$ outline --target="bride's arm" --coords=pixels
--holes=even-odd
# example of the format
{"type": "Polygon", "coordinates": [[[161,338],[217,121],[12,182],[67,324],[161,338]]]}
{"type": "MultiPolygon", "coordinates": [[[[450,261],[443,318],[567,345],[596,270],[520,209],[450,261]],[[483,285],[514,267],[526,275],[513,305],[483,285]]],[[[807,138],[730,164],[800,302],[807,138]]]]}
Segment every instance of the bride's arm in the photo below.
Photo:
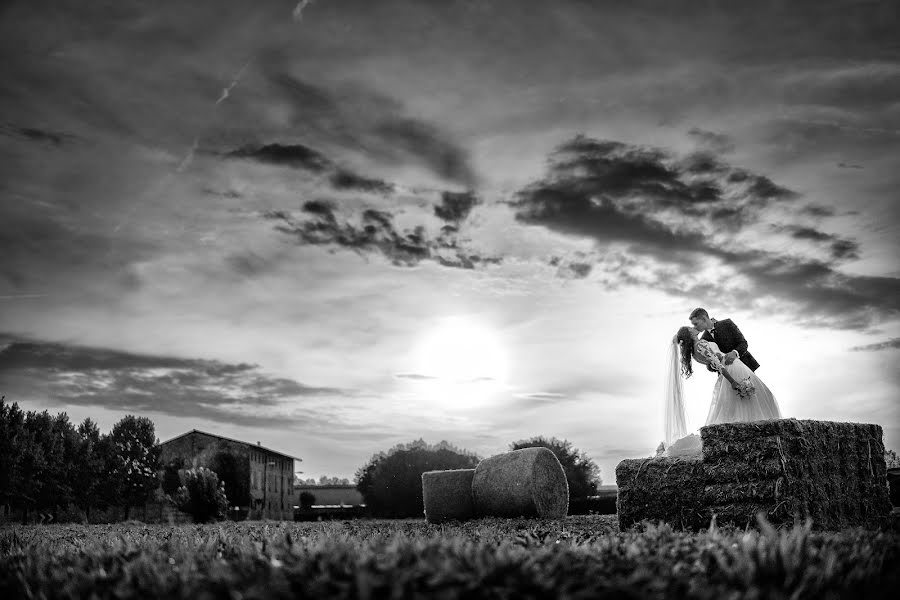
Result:
{"type": "Polygon", "coordinates": [[[711,347],[707,344],[698,342],[694,348],[693,357],[699,362],[703,364],[711,364],[714,369],[721,374],[734,386],[737,382],[728,371],[721,361],[722,353],[718,353],[711,347]]]}

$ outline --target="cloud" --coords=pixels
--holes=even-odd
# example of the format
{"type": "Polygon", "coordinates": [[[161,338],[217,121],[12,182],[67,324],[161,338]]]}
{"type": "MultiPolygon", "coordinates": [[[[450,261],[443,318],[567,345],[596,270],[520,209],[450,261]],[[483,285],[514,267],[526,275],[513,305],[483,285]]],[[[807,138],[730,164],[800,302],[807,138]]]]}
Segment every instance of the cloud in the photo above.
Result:
{"type": "Polygon", "coordinates": [[[50,143],[55,146],[78,139],[75,135],[36,128],[8,125],[0,125],[0,133],[12,137],[22,138],[29,141],[50,143]]]}
{"type": "Polygon", "coordinates": [[[794,239],[803,240],[807,240],[828,245],[831,249],[832,257],[836,260],[859,258],[859,244],[854,241],[845,239],[833,234],[826,233],[809,226],[791,225],[773,226],[776,231],[789,233],[794,239]]]}
{"type": "MultiPolygon", "coordinates": [[[[496,264],[501,260],[496,257],[484,257],[467,249],[458,237],[458,225],[443,226],[439,235],[431,236],[424,225],[399,230],[394,221],[394,215],[388,211],[352,205],[353,213],[347,217],[339,216],[336,202],[325,199],[306,201],[298,213],[282,210],[267,211],[262,215],[265,219],[277,221],[276,230],[291,236],[300,244],[340,247],[355,251],[363,256],[374,253],[385,257],[395,266],[412,267],[427,259],[446,267],[472,269],[479,265],[496,264]]],[[[463,218],[477,201],[472,194],[443,193],[441,203],[434,211],[449,218],[463,218]]]]}
{"type": "Polygon", "coordinates": [[[315,172],[321,172],[333,166],[332,161],[319,152],[307,146],[300,144],[292,144],[284,145],[275,143],[258,146],[245,146],[233,151],[228,152],[225,156],[232,158],[254,159],[260,162],[304,169],[315,172]]]}
{"type": "Polygon", "coordinates": [[[879,351],[889,349],[896,349],[900,348],[900,338],[894,338],[883,342],[853,347],[849,350],[856,352],[868,352],[879,351]]]}
{"type": "MultiPolygon", "coordinates": [[[[807,324],[860,328],[900,312],[900,278],[847,275],[837,270],[835,261],[856,257],[857,243],[799,225],[778,227],[765,222],[773,210],[797,218],[810,211],[810,206],[796,208],[797,193],[761,175],[722,164],[711,176],[705,168],[699,179],[691,164],[660,150],[579,136],[561,145],[551,158],[547,176],[519,191],[511,203],[518,221],[595,241],[602,254],[615,244],[626,247],[625,254],[643,258],[639,261],[599,264],[599,279],[614,287],[622,284],[643,286],[694,299],[713,299],[719,304],[749,308],[775,302],[780,310],[791,312],[807,324]],[[773,227],[790,238],[829,243],[825,259],[771,250],[761,236],[773,227]],[[698,181],[704,182],[704,193],[698,193],[698,181]]],[[[817,209],[821,217],[829,213],[817,209]]]]}
{"type": "Polygon", "coordinates": [[[327,417],[327,408],[312,408],[312,404],[321,404],[328,398],[353,396],[355,392],[336,388],[309,386],[291,379],[269,376],[256,365],[244,363],[231,364],[210,360],[136,354],[109,349],[26,340],[4,335],[8,341],[0,352],[0,377],[12,395],[47,394],[49,399],[62,403],[132,411],[152,411],[175,416],[207,418],[214,421],[259,426],[327,417]],[[306,403],[311,414],[301,414],[285,409],[285,403],[306,403]]]}
{"type": "Polygon", "coordinates": [[[355,190],[373,193],[388,194],[395,190],[395,186],[388,182],[378,179],[362,176],[345,169],[339,169],[334,172],[330,178],[330,182],[335,189],[342,190],[355,190]]]}
{"type": "Polygon", "coordinates": [[[732,152],[735,147],[733,140],[728,136],[724,134],[711,131],[696,127],[692,127],[687,134],[696,142],[707,149],[718,154],[724,154],[732,152]]]}
{"type": "Polygon", "coordinates": [[[392,165],[419,164],[445,180],[471,187],[477,183],[478,179],[468,153],[440,127],[411,115],[400,101],[358,84],[346,83],[340,86],[316,85],[289,74],[285,57],[271,51],[263,61],[267,77],[276,94],[292,112],[289,121],[293,129],[330,145],[337,145],[392,165]]]}
{"type": "Polygon", "coordinates": [[[471,211],[480,201],[478,197],[472,192],[454,193],[455,192],[444,191],[441,195],[441,203],[434,207],[434,214],[441,219],[458,225],[462,221],[466,219],[471,211]]]}

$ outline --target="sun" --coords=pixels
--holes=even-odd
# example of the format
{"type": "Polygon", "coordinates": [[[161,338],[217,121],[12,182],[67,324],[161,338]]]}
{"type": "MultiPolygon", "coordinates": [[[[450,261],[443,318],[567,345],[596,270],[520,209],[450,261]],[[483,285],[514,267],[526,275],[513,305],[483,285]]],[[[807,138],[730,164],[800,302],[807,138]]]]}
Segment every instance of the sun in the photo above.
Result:
{"type": "Polygon", "coordinates": [[[440,324],[427,334],[418,352],[419,367],[418,371],[424,375],[438,379],[448,383],[469,383],[481,380],[505,381],[506,375],[506,354],[498,338],[491,329],[469,318],[455,316],[444,318],[440,324]]]}

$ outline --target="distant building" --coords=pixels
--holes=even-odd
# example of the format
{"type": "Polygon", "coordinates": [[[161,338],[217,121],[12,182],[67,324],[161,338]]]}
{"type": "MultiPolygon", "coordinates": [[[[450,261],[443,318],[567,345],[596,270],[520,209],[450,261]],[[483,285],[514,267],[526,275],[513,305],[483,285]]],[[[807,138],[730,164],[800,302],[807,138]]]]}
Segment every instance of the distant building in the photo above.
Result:
{"type": "Polygon", "coordinates": [[[237,470],[242,488],[234,492],[231,496],[247,498],[250,503],[237,506],[240,513],[250,519],[269,519],[292,520],[294,507],[298,502],[298,493],[294,489],[295,462],[301,459],[263,447],[259,443],[253,444],[200,431],[196,429],[161,443],[161,464],[166,465],[181,458],[188,467],[210,466],[212,459],[223,450],[237,459],[237,470]]]}
{"type": "Polygon", "coordinates": [[[365,504],[362,494],[358,490],[355,485],[351,484],[347,485],[317,485],[301,484],[294,487],[295,496],[299,499],[300,493],[307,492],[313,495],[314,499],[311,503],[313,507],[339,507],[362,506],[365,504]]]}

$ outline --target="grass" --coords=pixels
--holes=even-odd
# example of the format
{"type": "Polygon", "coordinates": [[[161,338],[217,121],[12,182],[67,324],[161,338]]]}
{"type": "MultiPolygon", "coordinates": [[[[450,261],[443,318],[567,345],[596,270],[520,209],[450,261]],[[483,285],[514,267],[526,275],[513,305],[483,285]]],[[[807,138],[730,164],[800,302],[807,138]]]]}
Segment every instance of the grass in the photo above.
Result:
{"type": "Polygon", "coordinates": [[[764,526],[761,531],[725,528],[695,533],[676,531],[666,525],[642,524],[620,533],[615,515],[569,517],[557,523],[532,519],[483,519],[437,526],[421,520],[367,520],[308,523],[238,523],[168,526],[143,524],[18,526],[0,528],[0,598],[188,598],[192,599],[313,598],[852,598],[893,598],[900,580],[900,533],[855,529],[824,533],[801,527],[781,531],[764,526]]]}

